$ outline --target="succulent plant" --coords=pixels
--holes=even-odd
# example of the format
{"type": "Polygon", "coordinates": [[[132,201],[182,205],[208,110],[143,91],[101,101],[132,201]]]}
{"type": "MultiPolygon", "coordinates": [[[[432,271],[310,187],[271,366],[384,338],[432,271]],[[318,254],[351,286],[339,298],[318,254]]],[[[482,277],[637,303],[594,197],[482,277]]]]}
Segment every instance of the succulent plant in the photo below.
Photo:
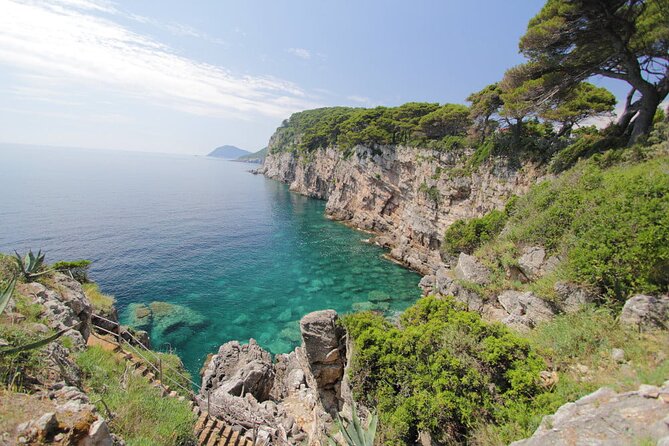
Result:
{"type": "Polygon", "coordinates": [[[12,295],[17,281],[17,277],[14,277],[0,294],[0,315],[2,314],[7,306],[12,295]]]}
{"type": "Polygon", "coordinates": [[[43,263],[44,265],[45,254],[39,250],[36,256],[30,249],[24,258],[15,251],[16,261],[19,268],[25,279],[29,281],[38,276],[47,272],[48,271],[42,271],[43,263]]]}
{"type": "MultiPolygon", "coordinates": [[[[355,404],[352,406],[352,413],[351,422],[345,426],[342,420],[338,415],[336,423],[343,436],[347,446],[373,446],[377,428],[378,418],[377,414],[372,414],[369,418],[368,424],[366,428],[362,426],[362,423],[358,415],[355,404]]],[[[329,442],[330,446],[336,446],[337,442],[331,437],[329,437],[329,442]]]]}

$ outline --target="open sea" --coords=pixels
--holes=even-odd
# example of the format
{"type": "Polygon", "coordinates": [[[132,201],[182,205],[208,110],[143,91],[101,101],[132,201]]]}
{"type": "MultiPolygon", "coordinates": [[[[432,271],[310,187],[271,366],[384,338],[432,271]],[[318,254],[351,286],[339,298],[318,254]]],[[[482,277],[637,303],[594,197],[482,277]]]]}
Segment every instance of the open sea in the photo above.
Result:
{"type": "Polygon", "coordinates": [[[206,356],[227,341],[255,338],[259,344],[273,353],[286,353],[299,344],[299,319],[308,312],[331,308],[343,313],[358,309],[377,309],[390,315],[407,307],[420,296],[418,275],[382,258],[383,250],[361,241],[369,236],[324,217],[325,202],[291,193],[285,185],[246,172],[255,165],[203,157],[129,152],[0,145],[0,253],[46,250],[47,261],[89,259],[93,261],[90,274],[104,292],[115,296],[122,321],[149,330],[154,348],[173,351],[180,355],[188,369],[196,376],[206,356]]]}

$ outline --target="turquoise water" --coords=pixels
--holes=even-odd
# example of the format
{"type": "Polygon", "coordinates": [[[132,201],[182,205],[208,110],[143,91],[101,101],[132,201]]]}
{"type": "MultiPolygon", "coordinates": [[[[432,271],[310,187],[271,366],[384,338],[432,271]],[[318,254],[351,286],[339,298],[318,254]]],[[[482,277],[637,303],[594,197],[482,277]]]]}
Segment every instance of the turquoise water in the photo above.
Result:
{"type": "Polygon", "coordinates": [[[138,322],[133,316],[138,305],[157,301],[175,304],[161,320],[158,310],[151,324],[139,319],[151,332],[154,347],[177,351],[193,374],[198,372],[206,355],[228,340],[253,338],[273,353],[287,352],[299,343],[298,319],[310,311],[332,308],[340,312],[373,307],[390,315],[405,308],[419,297],[418,275],[381,258],[384,250],[362,242],[368,235],[324,218],[325,203],[289,192],[287,186],[246,172],[250,165],[200,157],[132,153],[0,146],[0,215],[0,252],[45,249],[49,260],[87,258],[94,261],[91,274],[105,292],[115,295],[124,322],[138,322]]]}

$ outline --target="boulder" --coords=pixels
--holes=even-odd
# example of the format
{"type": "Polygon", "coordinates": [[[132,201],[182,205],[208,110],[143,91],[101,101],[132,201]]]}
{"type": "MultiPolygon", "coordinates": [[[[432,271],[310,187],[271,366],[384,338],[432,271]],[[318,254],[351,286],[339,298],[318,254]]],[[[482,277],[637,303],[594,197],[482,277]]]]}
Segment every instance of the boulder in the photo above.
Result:
{"type": "Polygon", "coordinates": [[[555,414],[544,417],[539,427],[530,438],[512,443],[515,446],[539,446],[551,444],[576,445],[608,445],[637,444],[641,438],[651,444],[669,435],[669,404],[664,402],[663,395],[669,396],[669,381],[660,387],[642,385],[637,391],[618,393],[609,388],[602,388],[574,402],[568,403],[559,408],[555,414]]]}
{"type": "Polygon", "coordinates": [[[299,350],[304,356],[309,373],[306,380],[311,381],[310,386],[318,391],[325,410],[333,416],[341,409],[341,382],[344,372],[346,354],[345,339],[345,331],[338,323],[338,316],[335,310],[324,310],[308,314],[301,319],[300,325],[303,342],[303,348],[299,350]]]}
{"type": "Polygon", "coordinates": [[[518,260],[518,267],[527,278],[531,280],[540,277],[546,257],[546,253],[543,247],[537,246],[532,246],[524,249],[521,256],[518,260]]]}
{"type": "Polygon", "coordinates": [[[18,285],[18,291],[29,298],[32,302],[40,304],[44,309],[42,316],[49,327],[55,330],[61,330],[76,326],[77,328],[64,334],[72,339],[74,348],[80,350],[84,348],[89,335],[89,328],[92,311],[91,305],[83,292],[79,283],[60,273],[54,273],[55,286],[51,288],[36,282],[18,285]]]}
{"type": "Polygon", "coordinates": [[[457,264],[454,270],[455,278],[481,285],[485,285],[489,283],[490,279],[490,271],[484,266],[474,257],[464,253],[460,253],[457,264]]]}
{"type": "Polygon", "coordinates": [[[541,299],[530,292],[523,292],[508,290],[499,295],[497,299],[499,303],[509,316],[501,321],[507,325],[521,329],[532,328],[540,322],[550,320],[556,313],[553,307],[547,302],[541,299]]]}
{"type": "Polygon", "coordinates": [[[214,355],[208,363],[203,374],[201,391],[204,396],[213,392],[219,394],[224,393],[242,397],[249,393],[253,395],[255,399],[261,402],[268,399],[273,385],[275,373],[270,354],[259,346],[253,338],[248,344],[242,345],[236,341],[228,342],[219,348],[218,354],[214,355]]]}
{"type": "Polygon", "coordinates": [[[559,281],[554,284],[554,290],[557,296],[557,304],[560,310],[566,313],[575,313],[585,306],[592,304],[597,300],[597,294],[593,291],[584,286],[569,282],[559,281]]]}
{"type": "Polygon", "coordinates": [[[660,296],[640,295],[635,295],[627,300],[622,310],[620,319],[622,323],[642,329],[660,329],[669,327],[669,295],[660,296]]]}

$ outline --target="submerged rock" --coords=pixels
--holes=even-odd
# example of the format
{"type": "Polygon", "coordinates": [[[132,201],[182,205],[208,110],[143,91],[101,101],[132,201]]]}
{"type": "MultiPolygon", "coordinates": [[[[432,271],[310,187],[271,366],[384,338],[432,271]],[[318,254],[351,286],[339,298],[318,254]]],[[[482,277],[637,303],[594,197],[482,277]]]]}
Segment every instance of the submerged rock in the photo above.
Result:
{"type": "Polygon", "coordinates": [[[161,343],[168,342],[177,344],[186,340],[199,328],[203,327],[206,323],[205,317],[194,310],[185,306],[161,301],[154,301],[149,304],[133,303],[128,306],[128,324],[131,328],[149,333],[152,339],[157,340],[161,343]]]}

